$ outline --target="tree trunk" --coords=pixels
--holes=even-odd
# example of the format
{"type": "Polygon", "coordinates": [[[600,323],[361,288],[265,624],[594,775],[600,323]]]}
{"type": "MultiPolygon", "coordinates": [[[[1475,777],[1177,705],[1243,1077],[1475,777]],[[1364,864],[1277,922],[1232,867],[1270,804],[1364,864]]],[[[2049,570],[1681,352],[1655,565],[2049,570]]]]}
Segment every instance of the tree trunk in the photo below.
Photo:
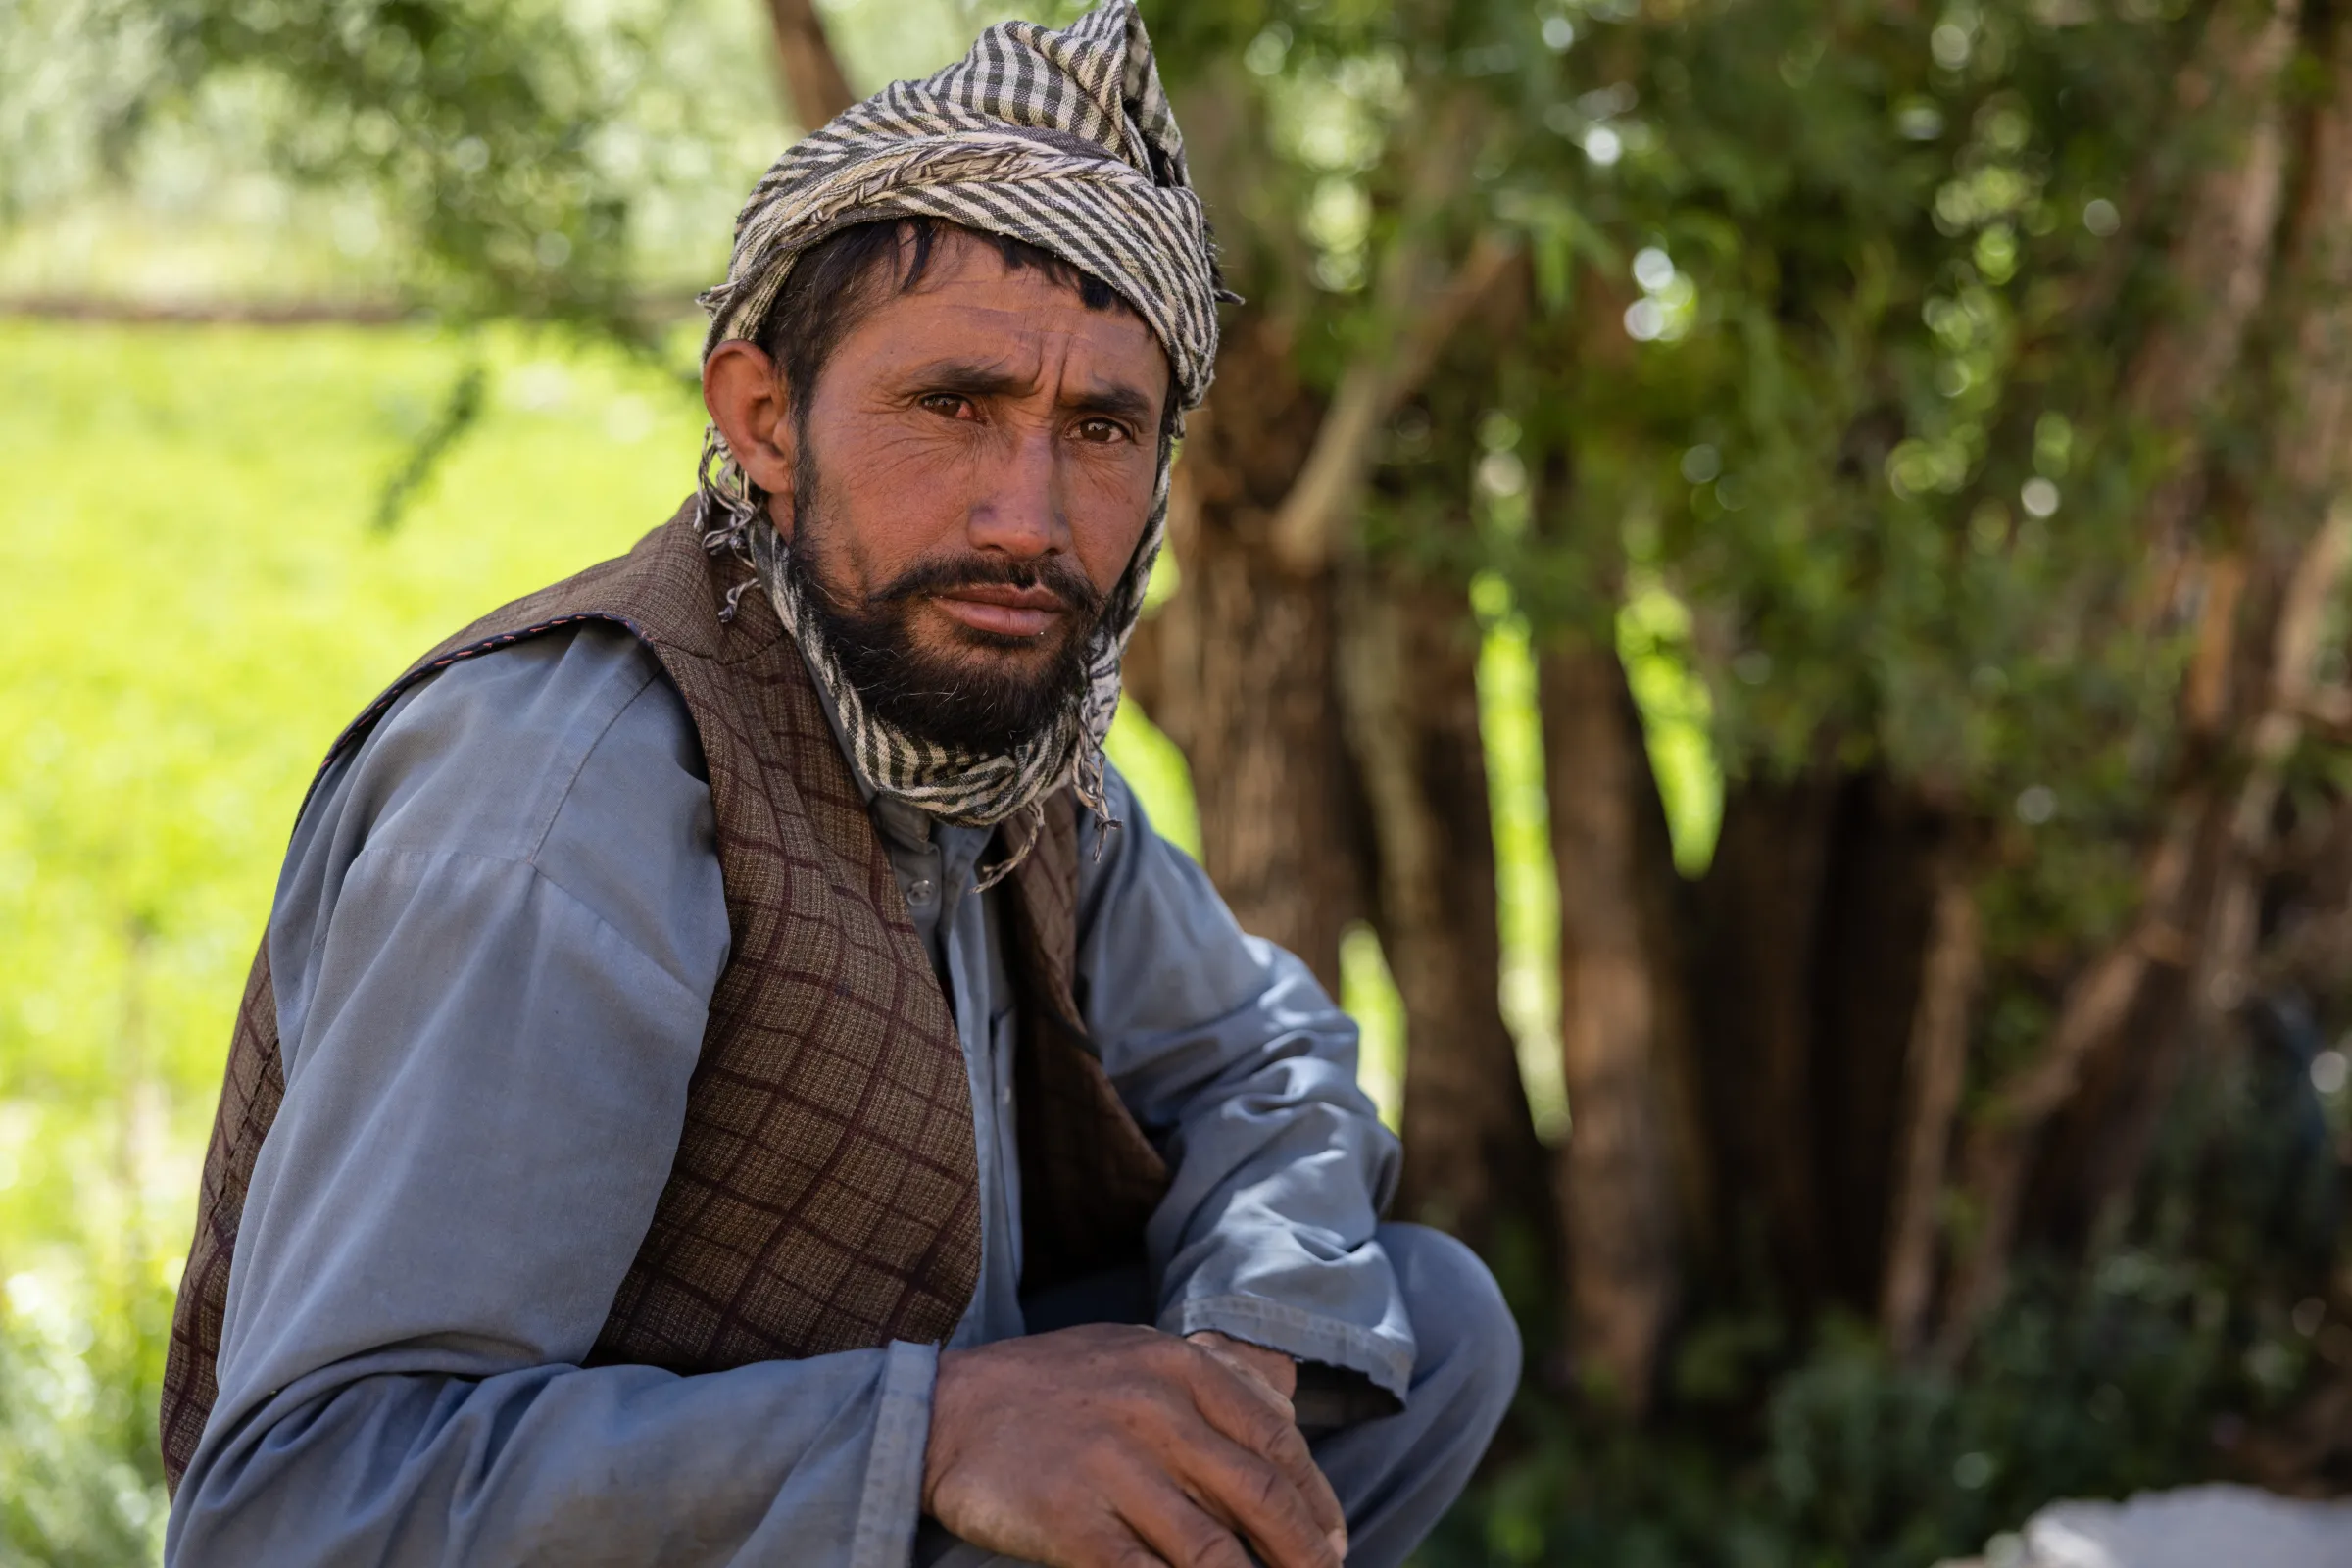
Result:
{"type": "MultiPolygon", "coordinates": [[[[1932,1145],[1939,1134],[1907,1116],[1906,1082],[1923,1028],[1966,1034],[1966,1016],[1931,1018],[1958,1000],[1936,991],[1936,960],[1953,963],[1957,955],[1937,953],[1938,914],[1959,875],[1950,863],[1959,850],[1950,814],[1912,787],[1873,772],[1850,777],[1838,792],[1812,980],[1816,1022],[1811,1090],[1816,1194],[1822,1205],[1820,1289],[1850,1312],[1867,1313],[1879,1307],[1893,1224],[1893,1197],[1907,1159],[1929,1154],[1905,1142],[1915,1132],[1932,1145]]],[[[1934,1049],[1952,1051],[1952,1040],[1938,1039],[1934,1049]]]]}
{"type": "Polygon", "coordinates": [[[1796,1286],[1789,1306],[1804,1307],[1818,1283],[1822,1243],[1815,1178],[1810,1084],[1811,996],[1821,892],[1827,874],[1834,789],[1816,779],[1780,784],[1744,783],[1727,790],[1716,853],[1699,886],[1693,998],[1710,1133],[1721,1170],[1719,1229],[1733,1254],[1726,1260],[1737,1274],[1770,1273],[1796,1286]]]}
{"type": "Polygon", "coordinates": [[[2172,464],[2148,501],[2147,536],[2158,553],[2170,555],[2182,549],[2181,531],[2203,498],[2209,466],[2192,433],[2233,372],[2263,292],[2282,190],[2286,136],[2278,84],[2293,52],[2301,0],[2225,0],[2212,12],[2201,46],[2173,89],[2183,116],[2240,131],[2232,155],[2214,160],[2189,189],[2166,268],[2176,295],[2177,313],[2144,341],[2127,375],[2127,402],[2136,416],[2174,448],[2172,464]]]}
{"type": "Polygon", "coordinates": [[[1494,844],[1477,684],[1480,634],[1461,592],[1358,567],[1345,576],[1339,680],[1350,739],[1370,809],[1377,852],[1376,924],[1402,1003],[1408,1045],[1403,1083],[1405,1164],[1398,1213],[1457,1234],[1491,1256],[1548,1236],[1544,1151],[1536,1136],[1511,1036],[1499,1006],[1500,949],[1494,844]]]}
{"type": "MultiPolygon", "coordinates": [[[[1963,1182],[1979,1228],[1953,1275],[1940,1348],[1953,1358],[2002,1293],[2027,1209],[2040,1238],[2078,1248],[2117,1197],[2134,1184],[2156,1116],[2177,1077],[2196,1015],[2213,1016],[2199,962],[2214,903],[2228,883],[2232,803],[2217,780],[2244,720],[2244,636],[2265,631],[2279,611],[2275,574],[2267,600],[2243,528],[2224,528],[2225,547],[2202,560],[2154,572],[2148,612],[2166,610],[2185,580],[2201,585],[2197,651],[2178,705],[2181,759],[2147,853],[2136,911],[2118,940],[2087,962],[2068,988],[2041,1050],[1990,1089],[1968,1136],[1963,1182]]],[[[2185,522],[2209,495],[2213,463],[2197,443],[2197,425],[2236,377],[2265,294],[2286,190],[2289,136],[2280,85],[2296,40],[2295,0],[2237,0],[2216,8],[2199,52],[2176,89],[2184,112],[2240,128],[2233,147],[2193,182],[2178,219],[2169,266],[2179,296],[2174,320],[2154,330],[2128,376],[2127,403],[2177,454],[2147,501],[2148,539],[2159,559],[2182,555],[2185,522]]],[[[2220,511],[2236,514],[2246,503],[2243,481],[2225,484],[2220,511]]],[[[2299,223],[2308,233],[2312,183],[2307,179],[2299,223]]]]}
{"type": "Polygon", "coordinates": [[[1959,855],[1950,855],[1939,863],[1920,998],[1905,1056],[1901,1130],[1894,1153],[1879,1317],[1890,1348],[1900,1356],[1911,1356],[1925,1341],[1939,1250],[1940,1217],[1951,1137],[1964,1090],[1971,1005],[1981,969],[1981,932],[1975,896],[1959,855]]]}
{"type": "Polygon", "coordinates": [[[780,70],[792,113],[805,132],[819,127],[857,101],[815,12],[813,0],[766,0],[780,70]]]}
{"type": "Polygon", "coordinates": [[[1318,412],[1289,370],[1286,343],[1264,318],[1243,315],[1228,332],[1213,401],[1192,417],[1171,515],[1171,543],[1182,586],[1139,631],[1125,662],[1130,690],[1188,758],[1200,821],[1204,865],[1244,927],[1298,954],[1336,997],[1341,933],[1370,910],[1370,842],[1359,782],[1343,733],[1335,659],[1336,613],[1331,575],[1298,577],[1277,569],[1267,555],[1266,526],[1312,440],[1318,412]]]}
{"type": "Polygon", "coordinates": [[[1893,1243],[1904,1222],[1896,1198],[1907,1169],[1940,1170],[1938,1095],[1912,1092],[1913,1077],[1950,1069],[1919,1054],[1962,1050],[1965,983],[1946,928],[1954,828],[1948,811],[1880,773],[1815,773],[1787,783],[1740,783],[1728,793],[1718,853],[1700,886],[1693,1005],[1701,1033],[1710,1132],[1721,1160],[1719,1223],[1734,1249],[1719,1283],[1739,1295],[1767,1280],[1771,1303],[1803,1315],[1830,1303],[1860,1313],[1881,1311],[1893,1243]]]}
{"type": "Polygon", "coordinates": [[[1659,1352],[1680,1294],[1682,1249],[1707,1226],[1708,1155],[1696,1102],[1676,928],[1678,884],[1638,713],[1614,649],[1578,640],[1546,652],[1540,673],[1547,789],[1560,898],[1563,1071],[1571,1114],[1570,1134],[1558,1155],[1571,1349],[1583,1383],[1637,1417],[1646,1408],[1654,1386],[1659,1352]]]}
{"type": "MultiPolygon", "coordinates": [[[[2280,5],[2245,48],[2258,69],[2236,74],[2265,92],[2233,183],[2217,170],[2186,216],[2181,246],[2194,249],[2200,215],[2221,222],[2255,206],[2287,215],[2246,254],[2283,258],[2267,293],[2258,293],[2273,375],[2247,377],[2249,391],[2279,411],[2258,474],[2227,472],[2213,510],[2220,548],[2209,561],[2196,656],[2180,700],[2182,757],[2132,924],[2073,985],[2044,1051],[1995,1089],[1971,1140],[1969,1188],[1985,1229],[1957,1283],[1946,1347],[1953,1354],[1999,1295],[2024,1210],[2034,1215],[2034,1239],[2079,1249],[2136,1186],[2157,1121],[2197,1041],[2219,1039],[2248,985],[2256,937],[2255,888],[2284,765],[2301,740],[2323,614],[2340,583],[2352,538],[2352,519],[2330,506],[2352,474],[2345,448],[2352,434],[2352,29],[2331,16],[2320,19],[2329,91],[2289,137],[2278,99],[2285,53],[2274,36],[2293,7],[2280,5]],[[2284,148],[2301,153],[2289,204],[2284,148]]],[[[2198,313],[2204,322],[2239,312],[2236,288],[2222,309],[2198,313]]]]}

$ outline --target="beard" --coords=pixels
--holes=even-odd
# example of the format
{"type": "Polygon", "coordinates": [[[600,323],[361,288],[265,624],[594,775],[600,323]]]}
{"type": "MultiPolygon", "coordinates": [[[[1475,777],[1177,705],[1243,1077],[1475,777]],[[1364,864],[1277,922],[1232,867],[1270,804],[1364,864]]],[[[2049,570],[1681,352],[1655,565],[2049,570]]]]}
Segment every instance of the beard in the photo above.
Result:
{"type": "Polygon", "coordinates": [[[1088,655],[1103,612],[1104,597],[1077,566],[1058,555],[1026,562],[973,552],[920,563],[871,594],[859,596],[831,581],[817,564],[817,544],[839,521],[825,516],[821,484],[805,439],[794,487],[794,543],[784,554],[783,574],[803,612],[814,621],[846,676],[872,714],[907,734],[948,748],[985,755],[1004,755],[1045,734],[1079,707],[1088,686],[1088,655]],[[913,618],[924,598],[980,585],[1042,588],[1061,601],[1068,613],[1060,627],[1044,635],[1061,639],[1043,662],[1003,656],[1038,649],[1043,640],[962,629],[962,651],[928,649],[918,644],[913,618]]]}

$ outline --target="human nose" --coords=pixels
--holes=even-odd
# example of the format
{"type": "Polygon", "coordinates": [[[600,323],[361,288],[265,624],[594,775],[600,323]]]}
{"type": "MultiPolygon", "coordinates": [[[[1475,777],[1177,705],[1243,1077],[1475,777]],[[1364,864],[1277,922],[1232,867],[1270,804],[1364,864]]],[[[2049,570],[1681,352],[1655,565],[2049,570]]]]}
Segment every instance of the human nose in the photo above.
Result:
{"type": "Polygon", "coordinates": [[[972,507],[967,523],[968,540],[974,549],[1000,552],[1022,560],[1068,551],[1072,540],[1061,501],[1056,446],[1051,430],[1023,429],[1003,449],[988,485],[972,507]]]}

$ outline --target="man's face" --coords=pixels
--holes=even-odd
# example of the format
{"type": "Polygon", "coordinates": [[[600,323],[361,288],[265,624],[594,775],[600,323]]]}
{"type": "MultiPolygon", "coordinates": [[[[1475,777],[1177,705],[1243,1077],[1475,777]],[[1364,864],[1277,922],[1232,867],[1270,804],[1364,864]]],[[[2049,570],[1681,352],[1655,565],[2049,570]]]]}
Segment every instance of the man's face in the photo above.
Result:
{"type": "MultiPolygon", "coordinates": [[[[935,739],[995,751],[1049,722],[1083,681],[1083,655],[1105,597],[1131,563],[1151,510],[1169,366],[1154,334],[1125,307],[1089,311],[1076,293],[1032,270],[1010,270],[992,244],[950,232],[911,294],[889,287],[831,353],[806,409],[762,414],[789,424],[768,433],[790,472],[745,471],[771,493],[770,514],[792,547],[791,562],[854,681],[883,715],[935,739]]],[[[711,377],[713,412],[723,415],[724,387],[711,377]]]]}

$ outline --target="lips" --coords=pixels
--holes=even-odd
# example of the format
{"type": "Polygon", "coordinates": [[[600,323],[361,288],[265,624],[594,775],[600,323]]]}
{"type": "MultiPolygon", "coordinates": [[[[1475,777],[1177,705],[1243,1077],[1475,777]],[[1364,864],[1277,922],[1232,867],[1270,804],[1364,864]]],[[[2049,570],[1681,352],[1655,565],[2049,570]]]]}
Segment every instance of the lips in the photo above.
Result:
{"type": "Polygon", "coordinates": [[[1055,626],[1069,608],[1060,596],[1042,586],[1020,587],[1003,584],[969,584],[936,595],[935,602],[949,614],[973,629],[998,635],[1027,638],[1041,637],[1055,626]]]}

